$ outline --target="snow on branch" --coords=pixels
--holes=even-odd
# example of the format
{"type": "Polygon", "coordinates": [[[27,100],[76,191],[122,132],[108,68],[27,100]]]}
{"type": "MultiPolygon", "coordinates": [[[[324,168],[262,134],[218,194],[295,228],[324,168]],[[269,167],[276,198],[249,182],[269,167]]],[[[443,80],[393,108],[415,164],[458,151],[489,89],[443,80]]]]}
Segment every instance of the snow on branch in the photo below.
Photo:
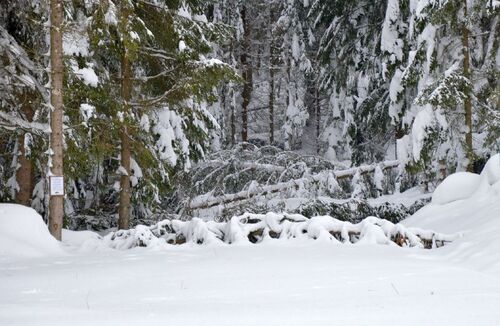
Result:
{"type": "MultiPolygon", "coordinates": [[[[197,196],[192,199],[189,204],[189,209],[203,209],[247,199],[257,196],[264,196],[268,194],[286,191],[290,189],[297,189],[302,186],[303,187],[313,183],[331,182],[328,178],[331,172],[337,180],[348,178],[352,178],[357,175],[361,175],[369,173],[374,173],[377,169],[384,170],[391,169],[399,167],[399,161],[388,161],[377,164],[367,165],[344,170],[334,171],[325,170],[319,173],[288,181],[269,185],[255,186],[251,188],[235,193],[218,196],[213,196],[209,193],[197,196]]],[[[251,163],[247,162],[243,166],[252,168],[259,167],[266,169],[270,168],[282,172],[286,169],[268,164],[251,163]]]]}
{"type": "Polygon", "coordinates": [[[7,129],[12,130],[19,128],[37,134],[43,134],[50,133],[50,129],[49,125],[45,123],[33,122],[29,122],[19,117],[14,116],[8,113],[0,111],[0,127],[7,129]]]}
{"type": "Polygon", "coordinates": [[[104,237],[103,241],[109,246],[116,249],[128,249],[139,246],[146,247],[162,247],[168,244],[182,244],[187,243],[200,244],[232,244],[259,243],[274,239],[286,240],[291,239],[310,239],[327,241],[339,244],[379,244],[406,247],[413,247],[429,249],[443,246],[462,236],[458,234],[448,235],[415,228],[408,228],[400,224],[394,224],[386,220],[373,217],[368,217],[356,224],[338,220],[330,216],[317,216],[309,219],[299,214],[276,213],[258,214],[246,213],[238,216],[234,216],[227,222],[204,221],[198,218],[194,218],[188,221],[174,220],[164,220],[150,227],[140,225],[130,230],[121,230],[111,233],[104,237]]]}
{"type": "MultiPolygon", "coordinates": [[[[27,87],[31,89],[36,89],[37,91],[45,102],[49,102],[48,90],[35,78],[37,69],[35,64],[31,60],[26,52],[7,31],[7,30],[0,25],[0,55],[6,55],[7,62],[4,61],[2,66],[0,66],[0,75],[5,74],[18,81],[23,87],[27,87]],[[16,73],[17,69],[20,71],[16,73]]],[[[10,81],[7,86],[10,87],[15,85],[10,81]]],[[[2,80],[0,80],[0,84],[2,84],[2,80]]]]}

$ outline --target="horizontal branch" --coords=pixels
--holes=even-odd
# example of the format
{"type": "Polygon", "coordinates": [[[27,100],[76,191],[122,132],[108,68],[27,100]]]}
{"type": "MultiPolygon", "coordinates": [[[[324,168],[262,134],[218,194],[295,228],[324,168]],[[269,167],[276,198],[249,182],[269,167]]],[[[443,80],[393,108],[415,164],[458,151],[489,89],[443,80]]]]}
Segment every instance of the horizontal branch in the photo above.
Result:
{"type": "Polygon", "coordinates": [[[5,112],[0,111],[0,127],[4,128],[9,130],[20,129],[37,134],[47,134],[51,132],[49,124],[36,122],[29,122],[19,117],[14,116],[5,112]]]}

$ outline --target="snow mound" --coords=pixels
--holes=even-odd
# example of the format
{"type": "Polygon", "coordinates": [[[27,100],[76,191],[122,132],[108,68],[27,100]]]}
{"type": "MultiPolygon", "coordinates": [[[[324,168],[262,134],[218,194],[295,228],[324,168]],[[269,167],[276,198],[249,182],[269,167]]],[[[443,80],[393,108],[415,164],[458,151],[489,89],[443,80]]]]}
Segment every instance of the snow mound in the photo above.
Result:
{"type": "Polygon", "coordinates": [[[67,245],[72,246],[79,247],[84,246],[88,242],[93,242],[102,239],[97,233],[90,231],[75,231],[64,229],[62,231],[62,242],[67,245]]]}
{"type": "MultiPolygon", "coordinates": [[[[436,204],[433,197],[432,203],[425,206],[409,218],[401,222],[408,227],[416,227],[429,228],[440,232],[453,233],[464,233],[462,237],[446,248],[443,252],[457,262],[468,264],[472,267],[500,273],[500,217],[500,155],[496,154],[488,161],[479,178],[478,184],[467,198],[442,204],[436,204]]],[[[447,178],[456,179],[453,175],[447,178]]]]}
{"type": "Polygon", "coordinates": [[[12,204],[0,204],[0,256],[19,257],[33,257],[60,254],[63,252],[58,242],[51,235],[41,216],[35,210],[24,206],[12,204]]]}
{"type": "Polygon", "coordinates": [[[432,204],[441,205],[449,203],[458,200],[469,198],[477,189],[480,183],[481,177],[477,174],[466,172],[459,172],[449,176],[437,187],[432,196],[432,204]]]}
{"type": "Polygon", "coordinates": [[[496,154],[488,160],[488,161],[483,169],[481,173],[481,177],[482,177],[487,181],[489,185],[494,185],[494,184],[499,182],[500,180],[500,154],[496,154]]]}

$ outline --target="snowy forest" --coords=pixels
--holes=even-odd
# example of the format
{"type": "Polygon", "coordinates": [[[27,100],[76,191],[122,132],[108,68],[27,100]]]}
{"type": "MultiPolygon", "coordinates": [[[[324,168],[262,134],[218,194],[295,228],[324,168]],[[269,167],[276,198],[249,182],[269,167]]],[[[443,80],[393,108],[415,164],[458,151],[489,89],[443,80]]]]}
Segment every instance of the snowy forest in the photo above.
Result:
{"type": "MultiPolygon", "coordinates": [[[[197,212],[221,217],[263,207],[269,197],[279,197],[273,206],[286,205],[285,199],[310,197],[293,211],[315,210],[317,197],[341,191],[340,198],[364,198],[402,191],[416,186],[431,192],[439,180],[456,171],[477,171],[497,149],[500,129],[498,69],[500,64],[498,2],[489,0],[459,1],[401,0],[361,1],[124,1],[61,1],[62,59],[62,127],[65,187],[64,208],[65,224],[77,229],[116,227],[116,213],[127,229],[129,216],[134,224],[144,220],[157,220],[169,215],[193,216],[191,202],[210,201],[211,212],[197,212]],[[335,170],[345,170],[373,164],[369,177],[352,171],[343,178],[334,177],[335,170]],[[251,191],[252,203],[233,202],[220,196],[251,191]],[[314,182],[292,189],[278,184],[314,178],[314,182]],[[264,194],[271,185],[278,196],[264,194]]],[[[60,174],[49,170],[52,164],[50,103],[50,22],[48,2],[39,0],[3,1],[1,6],[0,89],[0,201],[29,205],[47,218],[49,210],[48,176],[60,174]]]]}
{"type": "MultiPolygon", "coordinates": [[[[205,245],[223,251],[220,258],[214,249],[176,249],[169,255],[187,270],[228,265],[234,275],[245,271],[228,263],[241,253],[245,264],[262,256],[265,262],[260,273],[296,259],[294,246],[264,247],[270,239],[319,239],[318,252],[343,260],[328,250],[324,243],[384,245],[431,250],[434,261],[414,262],[416,253],[367,248],[345,254],[363,261],[375,254],[385,255],[387,273],[397,278],[414,268],[451,268],[442,262],[445,256],[465,266],[484,265],[489,277],[499,280],[500,242],[493,240],[500,230],[500,0],[0,0],[0,262],[0,271],[16,268],[19,257],[72,254],[60,264],[108,250],[158,250],[186,244],[205,245]],[[264,248],[252,253],[218,246],[261,242],[264,248]],[[483,259],[468,261],[475,250],[484,250],[483,259]],[[403,274],[390,274],[400,258],[403,274]],[[183,261],[183,250],[196,257],[183,261]],[[205,261],[207,253],[220,262],[205,261]]],[[[0,285],[0,324],[37,324],[24,318],[22,310],[4,311],[9,302],[23,302],[15,282],[9,285],[0,285]]],[[[228,325],[250,325],[259,291],[273,285],[268,279],[247,299],[251,307],[239,324],[237,308],[228,325]]],[[[482,279],[464,267],[449,278],[442,273],[443,291],[451,291],[461,279],[482,279]]],[[[500,286],[478,280],[473,289],[489,295],[492,308],[500,303],[500,286]]],[[[485,306],[471,306],[485,325],[500,319],[485,306]]],[[[447,307],[431,309],[432,321],[447,324],[447,307]]],[[[153,283],[161,264],[133,251],[151,270],[153,283]]],[[[353,325],[372,319],[370,312],[357,319],[352,306],[345,309],[353,325]]],[[[160,303],[152,302],[152,325],[161,321],[160,303]]],[[[127,313],[115,320],[137,325],[139,314],[127,313]]],[[[272,325],[278,324],[280,305],[265,314],[272,325]]],[[[463,309],[453,324],[476,322],[463,309]]],[[[59,310],[50,306],[41,324],[52,322],[59,310]]],[[[112,256],[118,267],[124,264],[136,272],[126,256],[112,256]]],[[[214,289],[187,271],[208,296],[214,289]]],[[[226,289],[211,306],[238,295],[226,289]]],[[[182,299],[203,306],[201,299],[179,292],[182,299]]],[[[82,309],[90,311],[89,290],[80,284],[86,301],[82,309]]],[[[125,291],[124,296],[129,304],[143,292],[125,291]]],[[[210,326],[218,321],[213,311],[203,310],[210,326]]],[[[428,277],[403,283],[416,292],[413,282],[427,284],[428,277]]],[[[185,322],[184,307],[170,321],[185,322]]],[[[37,283],[38,277],[30,274],[17,281],[37,283]]],[[[81,315],[81,324],[96,324],[90,315],[81,315]]],[[[323,267],[311,258],[312,276],[323,267]]],[[[318,255],[313,247],[298,247],[308,255],[318,255]]],[[[429,324],[424,314],[409,324],[429,324]]],[[[106,276],[98,275],[95,287],[104,287],[106,276]]],[[[425,300],[411,294],[405,305],[425,300]]],[[[170,277],[182,279],[180,289],[185,290],[182,270],[170,277]]],[[[456,307],[466,307],[467,296],[456,300],[456,307]]],[[[246,279],[258,282],[251,265],[246,279]]],[[[320,312],[317,325],[330,325],[320,312]]],[[[338,276],[349,278],[351,271],[347,266],[338,276]]],[[[393,280],[390,295],[401,295],[393,280]]],[[[278,291],[277,301],[294,294],[278,291]]],[[[304,325],[307,313],[294,322],[304,325]]],[[[300,275],[282,278],[294,283],[300,275]]],[[[286,308],[294,312],[295,300],[286,308]]],[[[319,297],[329,298],[324,290],[319,297]]]]}

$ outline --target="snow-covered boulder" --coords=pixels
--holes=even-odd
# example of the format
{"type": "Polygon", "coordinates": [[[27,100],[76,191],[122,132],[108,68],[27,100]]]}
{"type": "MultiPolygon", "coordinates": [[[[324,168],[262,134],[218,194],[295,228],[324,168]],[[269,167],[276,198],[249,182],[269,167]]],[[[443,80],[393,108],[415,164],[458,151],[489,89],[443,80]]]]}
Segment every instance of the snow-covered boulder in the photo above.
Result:
{"type": "Polygon", "coordinates": [[[47,227],[42,218],[34,209],[23,206],[14,204],[0,204],[0,256],[19,257],[32,257],[59,254],[63,252],[58,241],[53,238],[49,232],[47,227]]]}
{"type": "Polygon", "coordinates": [[[459,172],[453,174],[449,176],[437,187],[432,196],[432,204],[443,205],[451,202],[468,198],[476,191],[479,186],[481,179],[480,175],[472,173],[466,172],[459,172]]]}

